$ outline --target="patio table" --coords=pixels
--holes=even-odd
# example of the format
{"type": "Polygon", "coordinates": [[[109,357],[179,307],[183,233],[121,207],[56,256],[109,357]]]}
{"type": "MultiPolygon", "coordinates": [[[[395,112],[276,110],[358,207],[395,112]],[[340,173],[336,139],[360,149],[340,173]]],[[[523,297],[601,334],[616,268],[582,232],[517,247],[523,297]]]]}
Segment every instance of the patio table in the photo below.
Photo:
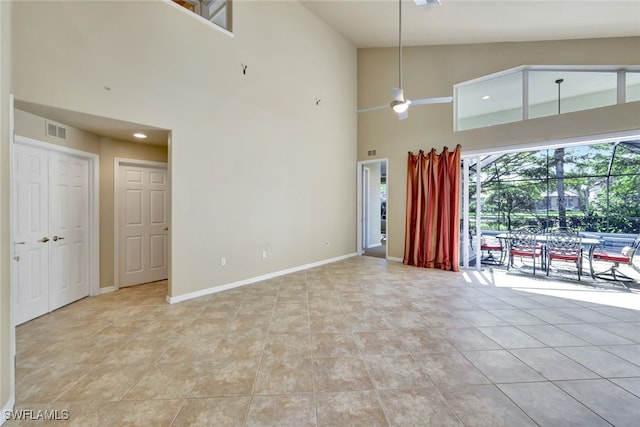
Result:
{"type": "MultiPolygon", "coordinates": [[[[588,254],[589,266],[592,277],[594,273],[593,266],[593,254],[596,248],[601,244],[601,240],[591,237],[581,237],[580,243],[585,246],[589,246],[588,254]]],[[[543,259],[545,259],[544,254],[546,248],[547,234],[536,234],[536,240],[542,244],[543,257],[542,255],[542,265],[543,269],[546,269],[546,264],[543,259]]],[[[499,239],[504,239],[508,244],[510,236],[510,233],[501,233],[495,236],[495,237],[499,239]]]]}

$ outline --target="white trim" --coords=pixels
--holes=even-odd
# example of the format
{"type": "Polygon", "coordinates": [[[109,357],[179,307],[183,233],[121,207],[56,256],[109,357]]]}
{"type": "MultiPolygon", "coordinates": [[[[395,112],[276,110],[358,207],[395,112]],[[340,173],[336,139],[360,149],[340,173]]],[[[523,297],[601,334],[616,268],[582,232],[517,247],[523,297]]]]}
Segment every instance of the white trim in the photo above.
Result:
{"type": "Polygon", "coordinates": [[[599,72],[636,71],[640,70],[640,66],[636,65],[522,65],[504,70],[503,70],[459,83],[454,85],[454,90],[457,88],[500,77],[525,70],[538,71],[571,71],[590,72],[588,71],[599,72]]]}
{"type": "Polygon", "coordinates": [[[173,304],[227,290],[262,281],[289,274],[340,261],[353,257],[358,256],[357,252],[340,256],[283,270],[230,283],[216,286],[209,288],[173,297],[167,296],[166,300],[168,304],[173,304]]]}
{"type": "Polygon", "coordinates": [[[454,84],[454,94],[456,89],[462,87],[478,83],[483,81],[492,79],[512,74],[518,72],[519,72],[530,67],[526,65],[521,65],[523,66],[519,66],[504,70],[491,74],[482,76],[477,78],[465,81],[460,83],[454,84]]]}
{"type": "Polygon", "coordinates": [[[529,65],[524,67],[524,68],[535,71],[566,71],[595,72],[615,72],[620,70],[629,71],[636,71],[640,70],[640,66],[636,65],[529,65]]]}
{"type": "MultiPolygon", "coordinates": [[[[119,238],[120,234],[119,225],[119,192],[120,188],[119,173],[120,166],[129,165],[145,168],[153,168],[166,169],[168,175],[169,167],[168,163],[144,160],[114,157],[113,182],[114,232],[114,278],[112,287],[116,290],[120,289],[119,276],[119,238]]],[[[169,194],[169,210],[171,210],[171,189],[170,182],[167,182],[167,190],[169,194]]],[[[168,222],[172,216],[169,215],[168,222]]]]}
{"type": "Polygon", "coordinates": [[[618,104],[626,103],[626,70],[618,70],[617,75],[617,92],[616,96],[618,104]]]}
{"type": "MultiPolygon", "coordinates": [[[[9,362],[9,397],[5,405],[2,409],[2,416],[0,416],[0,426],[7,420],[4,415],[5,411],[14,409],[16,391],[15,380],[15,369],[16,341],[14,320],[14,297],[13,293],[15,290],[14,282],[15,278],[15,263],[10,261],[9,275],[10,273],[9,286],[9,362]]],[[[14,230],[13,226],[15,219],[12,213],[13,205],[12,201],[13,191],[12,176],[13,178],[13,143],[15,138],[14,117],[14,96],[12,92],[9,97],[9,176],[11,177],[9,185],[10,186],[9,197],[10,209],[9,213],[10,233],[14,230]]],[[[13,260],[14,255],[13,251],[15,246],[11,243],[10,248],[9,259],[13,260]]]]}
{"type": "MultiPolygon", "coordinates": [[[[480,201],[481,199],[481,168],[476,166],[476,209],[475,220],[476,236],[475,245],[476,263],[475,261],[476,270],[480,271],[482,267],[481,264],[481,238],[482,234],[481,223],[481,219],[482,209],[480,201]]],[[[480,165],[481,159],[479,155],[476,159],[476,165],[480,165]]]]}
{"type": "Polygon", "coordinates": [[[119,289],[114,286],[110,286],[106,287],[103,287],[99,288],[99,295],[101,295],[117,291],[119,289]]]}
{"type": "Polygon", "coordinates": [[[469,265],[469,259],[470,255],[469,246],[470,242],[469,241],[470,224],[469,211],[470,202],[469,197],[469,173],[470,169],[469,167],[470,159],[462,159],[463,167],[463,195],[462,193],[463,201],[462,206],[463,228],[462,245],[463,243],[463,266],[468,269],[469,265]]]}
{"type": "Polygon", "coordinates": [[[403,259],[402,258],[394,257],[386,257],[387,261],[402,263],[403,263],[403,259]]]}
{"type": "Polygon", "coordinates": [[[116,157],[114,160],[114,166],[126,165],[130,165],[151,168],[163,168],[168,169],[168,162],[160,162],[154,161],[133,159],[116,157]]]}
{"type": "Polygon", "coordinates": [[[12,392],[10,395],[9,399],[2,409],[2,413],[0,416],[0,426],[4,424],[8,419],[9,418],[5,414],[10,413],[14,410],[15,402],[15,397],[13,391],[15,390],[11,390],[12,392]]]}
{"type": "Polygon", "coordinates": [[[561,139],[534,142],[514,145],[465,151],[461,158],[473,158],[482,155],[501,154],[534,150],[538,150],[562,147],[566,147],[590,144],[610,142],[615,142],[621,139],[633,138],[632,139],[640,138],[640,129],[603,134],[580,136],[561,139]]]}
{"type": "Polygon", "coordinates": [[[371,207],[371,193],[370,189],[371,177],[371,168],[363,166],[362,169],[362,237],[363,237],[360,248],[363,250],[369,247],[371,229],[370,225],[371,217],[370,219],[371,207]]]}
{"type": "Polygon", "coordinates": [[[233,38],[234,34],[230,31],[216,24],[193,12],[192,12],[185,8],[177,4],[171,0],[162,0],[166,3],[186,14],[191,17],[197,19],[202,22],[217,30],[221,33],[233,38]]]}
{"type": "Polygon", "coordinates": [[[363,220],[364,222],[362,201],[363,195],[362,187],[363,175],[362,167],[363,163],[359,161],[357,164],[357,174],[356,195],[357,199],[356,208],[356,240],[356,251],[357,255],[362,255],[364,251],[362,247],[363,245],[363,220]]]}
{"type": "Polygon", "coordinates": [[[521,120],[524,121],[529,119],[529,69],[524,68],[522,71],[522,105],[521,120]]]}
{"type": "MultiPolygon", "coordinates": [[[[100,271],[100,261],[99,257],[100,251],[99,234],[100,230],[99,213],[99,155],[37,140],[15,134],[13,142],[61,153],[73,155],[88,160],[89,164],[89,229],[89,270],[88,274],[89,284],[89,295],[92,296],[98,295],[100,271]]],[[[12,193],[11,198],[11,205],[13,206],[14,196],[12,193]]],[[[13,174],[10,181],[13,182],[13,174]]]]}
{"type": "Polygon", "coordinates": [[[91,224],[91,229],[89,235],[92,243],[90,246],[90,266],[93,277],[90,281],[89,291],[91,296],[95,296],[100,286],[100,246],[99,242],[100,230],[100,220],[99,216],[100,208],[100,201],[99,188],[100,182],[99,159],[99,155],[92,155],[89,160],[90,173],[89,174],[90,181],[89,214],[89,221],[91,224]]]}

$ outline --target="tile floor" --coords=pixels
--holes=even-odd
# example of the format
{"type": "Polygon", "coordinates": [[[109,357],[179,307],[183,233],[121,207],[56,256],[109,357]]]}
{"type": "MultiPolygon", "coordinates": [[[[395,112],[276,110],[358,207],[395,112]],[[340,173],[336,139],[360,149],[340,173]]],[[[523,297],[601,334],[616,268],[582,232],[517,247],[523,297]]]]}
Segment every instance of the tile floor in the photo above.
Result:
{"type": "MultiPolygon", "coordinates": [[[[640,419],[640,310],[597,304],[594,300],[621,301],[621,306],[640,308],[640,293],[566,285],[557,289],[548,281],[531,280],[523,276],[473,272],[453,273],[410,267],[376,258],[359,257],[173,305],[165,305],[166,283],[147,284],[80,301],[17,327],[16,409],[68,411],[69,420],[50,424],[83,426],[236,426],[530,426],[637,426],[640,419]]],[[[7,421],[6,426],[30,425],[24,422],[7,421]]]]}

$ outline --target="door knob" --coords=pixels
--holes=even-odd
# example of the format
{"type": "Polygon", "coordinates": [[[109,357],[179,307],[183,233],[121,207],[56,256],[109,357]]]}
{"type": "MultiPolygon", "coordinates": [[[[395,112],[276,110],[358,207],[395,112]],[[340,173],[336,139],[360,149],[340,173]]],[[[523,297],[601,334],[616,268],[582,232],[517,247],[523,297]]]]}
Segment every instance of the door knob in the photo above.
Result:
{"type": "Polygon", "coordinates": [[[168,231],[169,229],[168,225],[167,227],[166,225],[163,229],[164,231],[168,231]]]}
{"type": "Polygon", "coordinates": [[[49,241],[49,238],[45,237],[42,238],[37,241],[40,242],[45,243],[49,241]]]}
{"type": "Polygon", "coordinates": [[[53,236],[52,240],[54,241],[63,240],[66,238],[59,236],[53,236]]]}

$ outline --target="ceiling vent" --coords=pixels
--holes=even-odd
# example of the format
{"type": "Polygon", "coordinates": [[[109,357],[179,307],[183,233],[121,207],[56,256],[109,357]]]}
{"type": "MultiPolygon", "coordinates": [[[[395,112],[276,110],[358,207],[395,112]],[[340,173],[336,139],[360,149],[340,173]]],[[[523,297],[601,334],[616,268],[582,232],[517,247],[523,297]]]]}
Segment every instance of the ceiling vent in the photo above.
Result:
{"type": "Polygon", "coordinates": [[[67,140],[67,129],[64,127],[54,122],[46,121],[46,134],[47,136],[63,140],[67,140]]]}

